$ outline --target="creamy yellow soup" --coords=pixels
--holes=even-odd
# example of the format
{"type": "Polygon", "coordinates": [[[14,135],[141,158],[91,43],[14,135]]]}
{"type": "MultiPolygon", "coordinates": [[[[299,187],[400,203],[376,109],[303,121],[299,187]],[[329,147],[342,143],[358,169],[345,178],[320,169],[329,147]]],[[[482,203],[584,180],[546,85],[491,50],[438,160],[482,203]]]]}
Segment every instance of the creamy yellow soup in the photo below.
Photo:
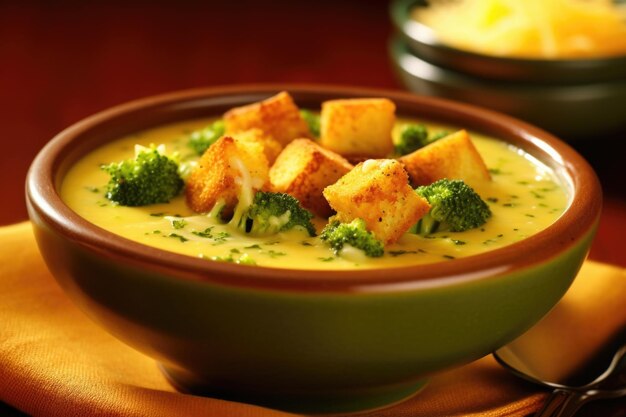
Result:
{"type": "MultiPolygon", "coordinates": [[[[499,248],[521,240],[540,231],[555,221],[564,211],[568,203],[567,193],[549,168],[522,151],[500,141],[477,134],[470,135],[492,174],[493,181],[473,185],[478,193],[489,205],[493,215],[482,227],[464,232],[439,232],[426,237],[407,233],[396,244],[386,247],[384,256],[379,258],[367,258],[358,251],[343,251],[339,257],[317,237],[309,237],[306,232],[295,230],[266,237],[256,237],[243,234],[209,216],[194,213],[186,206],[184,195],[177,196],[169,203],[138,207],[119,206],[106,199],[105,192],[109,176],[100,169],[100,165],[133,157],[135,145],[165,144],[167,154],[178,152],[184,162],[197,158],[186,145],[189,133],[208,124],[209,120],[195,120],[151,129],[116,140],[89,153],[72,167],[63,181],[61,192],[63,200],[78,214],[93,223],[118,235],[151,246],[195,257],[229,260],[252,259],[259,266],[305,269],[349,269],[391,267],[438,262],[445,262],[499,248]]],[[[427,124],[433,133],[443,129],[453,131],[451,127],[427,124]]],[[[324,226],[327,219],[314,219],[319,232],[324,226]]],[[[398,132],[400,121],[393,134],[398,132]]]]}
{"type": "Polygon", "coordinates": [[[429,7],[415,7],[412,14],[416,20],[432,28],[441,40],[455,47],[489,55],[546,59],[559,58],[568,59],[626,55],[626,4],[612,0],[463,0],[459,1],[432,1],[429,7]]]}

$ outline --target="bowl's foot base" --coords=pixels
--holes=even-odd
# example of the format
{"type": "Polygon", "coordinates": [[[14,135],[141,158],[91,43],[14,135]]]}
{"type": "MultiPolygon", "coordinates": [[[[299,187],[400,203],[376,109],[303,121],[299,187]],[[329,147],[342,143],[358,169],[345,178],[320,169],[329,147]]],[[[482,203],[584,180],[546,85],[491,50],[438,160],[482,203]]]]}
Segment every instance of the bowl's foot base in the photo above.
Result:
{"type": "Polygon", "coordinates": [[[160,368],[172,385],[179,391],[192,394],[257,405],[291,412],[321,414],[343,414],[374,410],[389,407],[406,400],[419,393],[426,384],[425,380],[390,386],[357,389],[341,391],[337,390],[320,392],[309,390],[298,392],[290,390],[282,390],[268,384],[267,388],[261,387],[234,387],[232,382],[228,385],[203,381],[192,375],[160,365],[160,368]]]}

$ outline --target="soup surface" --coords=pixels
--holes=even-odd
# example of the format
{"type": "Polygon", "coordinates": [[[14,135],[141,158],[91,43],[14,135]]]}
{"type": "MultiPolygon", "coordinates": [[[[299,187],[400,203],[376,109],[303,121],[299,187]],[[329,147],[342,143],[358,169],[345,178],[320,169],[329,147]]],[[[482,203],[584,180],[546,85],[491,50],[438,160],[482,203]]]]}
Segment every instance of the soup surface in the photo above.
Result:
{"type": "Polygon", "coordinates": [[[429,7],[415,7],[413,11],[414,18],[432,28],[444,42],[455,47],[489,55],[533,58],[534,59],[571,59],[626,55],[626,5],[622,2],[609,0],[462,0],[460,1],[431,1],[429,7]]]}
{"type": "MultiPolygon", "coordinates": [[[[339,257],[317,237],[309,237],[307,233],[295,230],[268,237],[254,237],[240,233],[210,217],[192,212],[186,205],[184,193],[168,203],[139,207],[118,206],[105,198],[105,191],[109,176],[100,169],[100,165],[133,157],[135,145],[165,144],[167,154],[178,152],[184,162],[197,158],[187,146],[189,132],[207,125],[211,120],[195,120],[159,127],[121,138],[97,149],[86,155],[71,168],[63,182],[61,192],[62,198],[76,213],[93,223],[123,237],[151,246],[196,257],[237,260],[241,258],[252,259],[258,266],[304,269],[349,269],[389,267],[438,262],[446,262],[508,245],[536,233],[555,221],[568,205],[568,194],[550,169],[524,152],[500,141],[474,133],[470,136],[491,171],[493,181],[473,185],[476,191],[490,206],[492,217],[482,227],[462,232],[439,232],[426,237],[407,233],[396,243],[385,248],[385,256],[378,258],[367,258],[358,251],[351,253],[347,250],[339,257]]],[[[429,129],[455,131],[451,127],[426,123],[429,129]]],[[[314,219],[319,233],[328,219],[314,219]]],[[[404,121],[400,120],[394,130],[395,135],[404,121]]]]}

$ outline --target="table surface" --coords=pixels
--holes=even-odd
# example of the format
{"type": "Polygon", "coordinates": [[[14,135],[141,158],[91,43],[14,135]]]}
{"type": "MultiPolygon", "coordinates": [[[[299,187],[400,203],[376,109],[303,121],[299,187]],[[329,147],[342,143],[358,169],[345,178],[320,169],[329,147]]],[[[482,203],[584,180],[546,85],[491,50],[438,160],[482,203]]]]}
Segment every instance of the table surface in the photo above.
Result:
{"type": "MultiPolygon", "coordinates": [[[[0,2],[0,124],[5,132],[0,140],[3,148],[0,154],[0,189],[4,191],[0,208],[0,226],[27,219],[23,194],[25,176],[30,163],[40,148],[59,131],[90,114],[133,99],[181,89],[243,83],[278,82],[319,83],[402,89],[393,72],[388,58],[387,45],[392,32],[387,2],[340,1],[295,2],[286,0],[269,2],[235,1],[74,1],[56,2],[16,0],[0,2]]],[[[626,137],[625,133],[611,137],[599,136],[571,143],[596,169],[604,189],[603,210],[597,236],[590,253],[592,259],[626,266],[626,196],[625,173],[626,137]]]]}

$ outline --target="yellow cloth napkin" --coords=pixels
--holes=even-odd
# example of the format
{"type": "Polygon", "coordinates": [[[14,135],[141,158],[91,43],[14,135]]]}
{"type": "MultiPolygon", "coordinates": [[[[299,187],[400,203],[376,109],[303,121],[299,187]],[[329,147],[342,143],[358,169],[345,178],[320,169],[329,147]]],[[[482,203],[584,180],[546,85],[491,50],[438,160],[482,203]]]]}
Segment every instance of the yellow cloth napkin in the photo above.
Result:
{"type": "MultiPolygon", "coordinates": [[[[49,273],[38,252],[29,223],[0,228],[0,401],[34,416],[132,416],[143,417],[172,416],[228,416],[257,417],[292,416],[290,414],[251,405],[181,394],[171,387],[157,368],[155,361],[118,341],[91,321],[68,300],[49,273]]],[[[524,416],[538,409],[546,395],[545,391],[520,381],[498,366],[490,355],[469,365],[437,375],[420,394],[398,405],[370,414],[383,417],[458,416],[524,416]]],[[[576,282],[595,283],[603,288],[626,291],[626,270],[587,261],[576,282]],[[621,289],[613,285],[620,282],[621,289]]],[[[578,303],[586,304],[592,300],[579,294],[575,297],[578,303]]]]}

